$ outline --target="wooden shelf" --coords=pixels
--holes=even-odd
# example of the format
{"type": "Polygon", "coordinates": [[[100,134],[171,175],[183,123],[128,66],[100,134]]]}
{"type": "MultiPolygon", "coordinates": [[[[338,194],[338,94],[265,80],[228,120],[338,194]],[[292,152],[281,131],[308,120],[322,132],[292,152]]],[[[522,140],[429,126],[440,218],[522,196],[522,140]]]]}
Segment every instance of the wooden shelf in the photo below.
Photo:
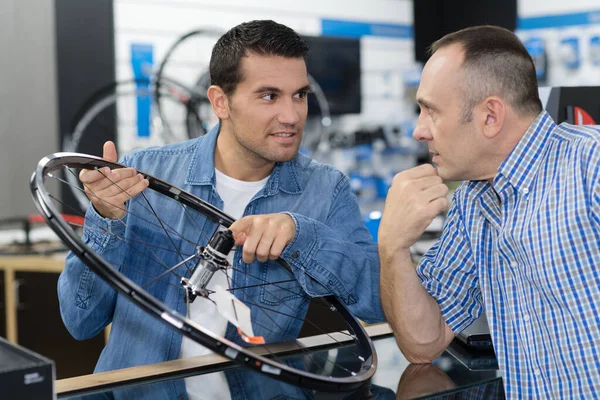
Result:
{"type": "Polygon", "coordinates": [[[61,255],[45,256],[34,255],[28,256],[0,256],[0,270],[4,270],[4,289],[6,317],[6,338],[11,342],[17,344],[18,332],[16,310],[13,287],[16,272],[31,272],[54,273],[59,273],[63,270],[65,262],[66,254],[59,254],[61,255]]]}

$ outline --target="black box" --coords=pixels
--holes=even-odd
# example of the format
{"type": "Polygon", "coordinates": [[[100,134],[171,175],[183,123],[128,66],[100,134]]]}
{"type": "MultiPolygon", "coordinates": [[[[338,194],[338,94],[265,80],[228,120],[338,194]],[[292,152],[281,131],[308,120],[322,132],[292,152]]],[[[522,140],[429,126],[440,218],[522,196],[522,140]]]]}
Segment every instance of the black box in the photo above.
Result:
{"type": "Polygon", "coordinates": [[[8,400],[19,400],[23,399],[32,400],[46,400],[54,399],[54,387],[55,375],[54,362],[20,346],[12,344],[0,336],[0,398],[8,400]]]}

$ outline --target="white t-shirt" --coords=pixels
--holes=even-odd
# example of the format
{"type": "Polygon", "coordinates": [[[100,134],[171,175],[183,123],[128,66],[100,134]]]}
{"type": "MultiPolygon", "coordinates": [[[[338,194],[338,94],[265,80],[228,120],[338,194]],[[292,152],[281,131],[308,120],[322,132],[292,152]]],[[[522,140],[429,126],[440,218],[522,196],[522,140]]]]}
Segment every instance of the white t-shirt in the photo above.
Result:
{"type": "MultiPolygon", "coordinates": [[[[216,186],[217,192],[223,201],[223,211],[236,219],[240,219],[243,215],[246,207],[250,201],[265,185],[269,177],[255,182],[241,181],[230,177],[222,173],[215,168],[216,186]]],[[[190,400],[201,400],[208,399],[212,400],[231,399],[230,393],[224,372],[210,374],[209,376],[202,375],[185,378],[186,388],[190,400]]],[[[189,306],[190,319],[198,323],[218,335],[225,336],[228,321],[217,312],[217,308],[209,300],[199,297],[189,306]]],[[[209,354],[213,352],[184,336],[181,347],[180,358],[185,358],[209,354]]],[[[219,288],[224,289],[228,288],[227,278],[224,273],[217,271],[213,276],[207,288],[214,290],[219,288]]],[[[228,262],[232,265],[234,252],[232,250],[228,256],[228,262]]],[[[229,277],[232,269],[228,269],[229,277]]]]}

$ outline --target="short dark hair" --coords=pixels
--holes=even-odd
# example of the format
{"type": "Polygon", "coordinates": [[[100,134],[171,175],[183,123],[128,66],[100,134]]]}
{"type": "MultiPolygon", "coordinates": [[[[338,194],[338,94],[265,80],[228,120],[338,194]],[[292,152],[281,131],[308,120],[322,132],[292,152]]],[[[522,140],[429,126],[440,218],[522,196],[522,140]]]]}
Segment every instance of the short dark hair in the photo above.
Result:
{"type": "Polygon", "coordinates": [[[518,37],[507,29],[495,26],[485,25],[463,29],[447,35],[432,44],[429,50],[431,55],[441,48],[456,44],[462,45],[464,56],[462,67],[465,72],[463,90],[463,122],[471,121],[473,108],[487,97],[493,95],[497,95],[503,98],[522,116],[537,115],[542,109],[542,104],[539,98],[538,86],[534,63],[531,57],[518,37]]]}
{"type": "Polygon", "coordinates": [[[242,57],[254,54],[265,56],[279,56],[287,58],[306,58],[308,51],[308,45],[295,31],[288,27],[270,20],[255,20],[240,24],[231,29],[222,36],[213,47],[209,68],[211,84],[220,86],[227,95],[233,94],[237,86],[243,79],[241,68],[242,57]]]}

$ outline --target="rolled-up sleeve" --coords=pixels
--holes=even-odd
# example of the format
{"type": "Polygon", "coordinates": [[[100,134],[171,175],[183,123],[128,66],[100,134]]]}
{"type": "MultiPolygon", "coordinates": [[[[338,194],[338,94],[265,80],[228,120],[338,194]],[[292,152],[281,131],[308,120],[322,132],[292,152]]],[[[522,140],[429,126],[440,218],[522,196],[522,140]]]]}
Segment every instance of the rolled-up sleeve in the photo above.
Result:
{"type": "Polygon", "coordinates": [[[423,286],[438,303],[445,321],[455,333],[459,333],[473,322],[482,312],[482,301],[478,278],[471,247],[457,206],[455,197],[451,208],[445,221],[442,236],[421,259],[417,268],[417,274],[423,286]]]}

